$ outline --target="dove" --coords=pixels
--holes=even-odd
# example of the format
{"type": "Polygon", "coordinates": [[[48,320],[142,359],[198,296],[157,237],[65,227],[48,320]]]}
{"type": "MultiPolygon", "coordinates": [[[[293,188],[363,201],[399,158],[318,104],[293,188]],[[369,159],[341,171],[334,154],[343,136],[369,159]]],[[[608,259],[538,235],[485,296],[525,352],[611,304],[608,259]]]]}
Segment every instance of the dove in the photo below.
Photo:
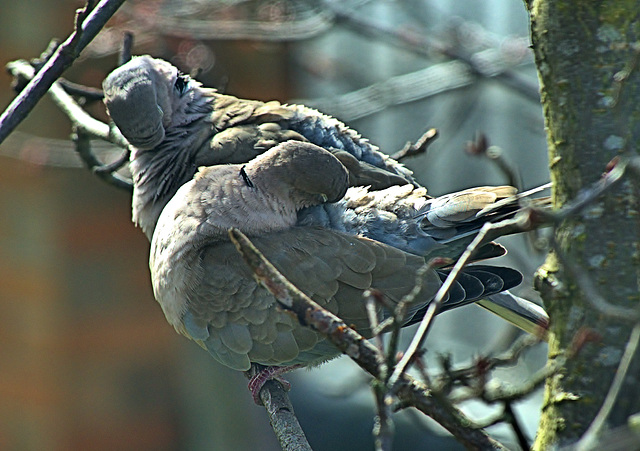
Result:
{"type": "MultiPolygon", "coordinates": [[[[433,257],[458,258],[484,223],[511,217],[519,210],[518,200],[535,193],[538,189],[518,195],[513,187],[478,187],[434,198],[413,179],[411,171],[381,152],[366,139],[339,121],[305,106],[240,99],[203,86],[166,61],[140,55],[113,71],[103,82],[104,102],[113,121],[131,145],[130,167],[133,181],[132,217],[150,241],[155,240],[158,220],[177,195],[186,186],[208,190],[215,186],[195,182],[220,176],[220,166],[246,164],[245,170],[236,169],[245,184],[256,184],[249,169],[261,164],[272,168],[273,159],[260,160],[261,155],[277,153],[302,144],[316,146],[331,154],[347,174],[347,189],[341,197],[324,195],[304,204],[297,204],[271,224],[262,224],[260,233],[285,233],[274,229],[287,216],[291,234],[301,241],[307,236],[313,242],[318,242],[317,234],[334,237],[326,242],[349,268],[347,250],[362,249],[362,243],[390,252],[400,252],[397,262],[402,268],[406,261],[422,262],[433,257]]],[[[454,299],[476,299],[461,293],[482,294],[496,304],[514,312],[534,325],[546,326],[548,318],[542,309],[529,301],[515,297],[506,290],[518,284],[521,279],[514,270],[502,268],[504,277],[487,279],[485,283],[495,289],[485,291],[461,286],[448,305],[455,305],[454,299]]],[[[197,340],[203,340],[202,325],[195,327],[193,312],[168,309],[174,313],[166,317],[178,330],[197,340]],[[176,322],[183,313],[182,323],[176,322]]],[[[503,255],[507,250],[492,241],[477,249],[476,259],[484,259],[503,255]]],[[[307,267],[312,252],[292,251],[286,254],[294,268],[307,267]]],[[[241,289],[238,281],[226,285],[207,272],[212,284],[219,283],[228,290],[241,289]]],[[[476,266],[474,280],[500,271],[476,266]]],[[[178,231],[169,244],[182,242],[179,231],[188,230],[179,222],[174,224],[178,231]]],[[[413,286],[415,279],[410,270],[404,270],[404,284],[413,286]]],[[[196,268],[182,266],[180,280],[186,280],[196,268]]],[[[273,235],[267,240],[261,235],[266,247],[280,239],[273,235]]],[[[228,367],[246,367],[246,355],[242,365],[227,360],[228,367]]],[[[194,191],[191,196],[180,198],[183,203],[198,197],[194,191]]],[[[157,254],[153,261],[164,261],[168,254],[157,254]]],[[[308,276],[297,280],[318,285],[308,276]]],[[[283,165],[294,173],[295,163],[283,165]]],[[[214,195],[203,191],[201,201],[206,198],[214,195]]],[[[437,274],[441,281],[446,272],[441,270],[437,274]]],[[[308,171],[303,171],[299,177],[306,178],[308,171]]],[[[236,226],[223,221],[224,227],[236,226]]],[[[221,319],[230,312],[221,312],[221,319]]]]}
{"type": "Polygon", "coordinates": [[[410,170],[381,152],[367,140],[338,120],[302,105],[283,105],[276,101],[266,102],[240,99],[205,87],[164,60],[144,55],[134,58],[110,73],[103,82],[104,101],[111,119],[132,146],[130,166],[134,180],[133,218],[150,240],[158,217],[164,206],[182,184],[192,179],[198,167],[227,163],[244,163],[282,142],[290,140],[307,141],[329,150],[348,168],[351,186],[370,186],[373,190],[410,183],[416,186],[410,170]]]}
{"type": "MultiPolygon", "coordinates": [[[[295,318],[278,308],[275,298],[257,282],[228,236],[228,229],[235,228],[245,233],[282,274],[312,299],[354,327],[366,337],[372,337],[363,294],[365,290],[376,289],[392,304],[396,304],[415,287],[418,272],[426,263],[422,257],[366,237],[316,224],[300,224],[300,211],[324,205],[340,205],[344,210],[352,192],[358,197],[359,188],[349,187],[349,172],[332,153],[311,143],[293,140],[282,143],[243,164],[216,165],[201,167],[194,178],[181,186],[160,214],[151,242],[150,265],[153,291],[168,321],[177,331],[200,344],[219,362],[235,370],[248,370],[253,363],[270,367],[269,377],[298,366],[316,365],[339,355],[340,351],[311,329],[301,326],[295,318]]],[[[514,269],[488,266],[471,266],[463,270],[440,311],[464,305],[515,286],[523,279],[514,269]]],[[[421,287],[408,311],[404,325],[418,321],[448,273],[447,269],[431,269],[422,275],[421,287]]],[[[378,308],[381,320],[389,313],[378,308]]],[[[254,392],[254,400],[260,388],[258,383],[254,392]]]]}
{"type": "MultiPolygon", "coordinates": [[[[430,254],[455,258],[463,251],[484,222],[503,218],[517,210],[517,200],[538,190],[516,196],[515,188],[505,186],[474,188],[432,199],[415,181],[410,170],[381,152],[367,140],[341,122],[316,110],[300,105],[283,105],[276,101],[266,102],[242,99],[219,93],[184,74],[167,61],[145,55],[135,57],[109,74],[103,82],[104,102],[113,121],[132,146],[130,166],[134,183],[132,217],[150,240],[160,212],[179,187],[192,178],[198,167],[227,163],[244,163],[280,143],[290,140],[310,142],[331,151],[349,171],[349,186],[361,186],[360,196],[350,196],[350,214],[333,211],[331,206],[305,213],[307,223],[322,220],[324,226],[353,231],[422,256],[430,254]],[[386,215],[370,214],[384,210],[386,215]]],[[[503,254],[505,250],[492,243],[483,249],[486,258],[503,254]]]]}

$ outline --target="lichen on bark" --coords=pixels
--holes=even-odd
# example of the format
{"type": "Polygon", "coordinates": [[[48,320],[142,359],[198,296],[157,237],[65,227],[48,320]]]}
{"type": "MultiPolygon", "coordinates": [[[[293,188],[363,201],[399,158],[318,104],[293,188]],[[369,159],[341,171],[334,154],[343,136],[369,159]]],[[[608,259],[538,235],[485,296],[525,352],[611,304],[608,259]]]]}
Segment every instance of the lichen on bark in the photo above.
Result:
{"type": "MultiPolygon", "coordinates": [[[[547,134],[554,205],[559,207],[576,197],[580,189],[599,179],[610,160],[618,155],[638,154],[640,138],[640,0],[621,1],[577,2],[565,0],[531,0],[528,4],[531,20],[531,35],[541,87],[541,96],[547,134]]],[[[549,359],[568,351],[579,328],[588,328],[598,333],[601,340],[585,345],[577,356],[568,361],[564,372],[548,380],[540,426],[535,449],[547,449],[553,443],[562,445],[574,442],[584,433],[602,405],[632,327],[592,309],[585,298],[588,294],[567,275],[554,255],[550,255],[537,276],[537,282],[552,320],[549,359]]],[[[610,303],[631,308],[638,305],[637,295],[640,278],[640,266],[636,254],[640,247],[639,188],[636,180],[627,179],[587,208],[583,213],[562,223],[555,232],[555,237],[566,259],[588,274],[598,290],[610,303]]],[[[610,427],[624,423],[628,416],[640,410],[640,380],[625,387],[625,396],[620,399],[609,418],[610,427]]],[[[636,356],[630,371],[638,371],[640,356],[636,356]]]]}

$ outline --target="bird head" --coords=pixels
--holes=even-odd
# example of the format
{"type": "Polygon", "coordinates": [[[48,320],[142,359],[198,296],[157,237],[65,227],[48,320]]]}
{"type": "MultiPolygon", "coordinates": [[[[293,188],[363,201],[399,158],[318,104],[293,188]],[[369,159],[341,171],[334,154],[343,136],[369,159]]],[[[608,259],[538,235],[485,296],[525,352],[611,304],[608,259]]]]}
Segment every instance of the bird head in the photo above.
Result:
{"type": "Polygon", "coordinates": [[[283,199],[293,202],[297,210],[310,206],[328,202],[336,202],[344,196],[349,186],[349,177],[346,169],[339,160],[326,150],[311,143],[291,140],[280,144],[269,151],[257,157],[245,166],[244,170],[249,180],[258,187],[283,199]]]}
{"type": "Polygon", "coordinates": [[[171,125],[176,111],[192,89],[199,84],[186,75],[179,72],[177,68],[165,61],[145,55],[135,57],[109,74],[103,82],[104,102],[111,117],[122,133],[133,146],[143,150],[152,149],[163,141],[166,128],[171,125]]]}

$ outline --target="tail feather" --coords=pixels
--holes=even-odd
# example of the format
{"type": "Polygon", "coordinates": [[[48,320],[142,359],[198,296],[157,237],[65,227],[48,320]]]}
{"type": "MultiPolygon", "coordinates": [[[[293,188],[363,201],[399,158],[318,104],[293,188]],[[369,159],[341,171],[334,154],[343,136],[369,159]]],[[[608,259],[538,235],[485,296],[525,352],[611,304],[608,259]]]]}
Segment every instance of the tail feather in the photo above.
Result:
{"type": "Polygon", "coordinates": [[[549,317],[542,307],[528,300],[518,297],[507,291],[504,291],[493,295],[486,299],[480,300],[476,304],[497,315],[524,331],[536,335],[547,342],[547,332],[549,325],[549,317]]]}
{"type": "MultiPolygon", "coordinates": [[[[440,309],[441,312],[494,296],[505,290],[515,287],[522,281],[522,275],[516,270],[505,267],[479,265],[465,268],[458,275],[440,309]]],[[[415,312],[405,325],[406,326],[419,322],[425,314],[428,308],[428,304],[415,312]]],[[[440,277],[443,282],[450,273],[450,269],[437,270],[440,277]]],[[[502,303],[507,309],[509,304],[505,298],[502,303]]]]}

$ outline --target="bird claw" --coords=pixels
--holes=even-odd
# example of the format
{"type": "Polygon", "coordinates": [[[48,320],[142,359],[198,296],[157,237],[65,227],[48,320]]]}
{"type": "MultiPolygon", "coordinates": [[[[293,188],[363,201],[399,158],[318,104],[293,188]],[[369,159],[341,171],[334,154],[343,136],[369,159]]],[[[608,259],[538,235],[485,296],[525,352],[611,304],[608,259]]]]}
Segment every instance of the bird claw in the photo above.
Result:
{"type": "Polygon", "coordinates": [[[287,392],[291,389],[291,383],[282,377],[282,375],[293,370],[301,367],[302,365],[296,365],[279,367],[267,367],[261,370],[251,378],[248,384],[248,387],[252,395],[254,402],[258,405],[263,405],[263,404],[260,398],[260,392],[264,385],[269,380],[275,380],[279,382],[287,392]]]}

